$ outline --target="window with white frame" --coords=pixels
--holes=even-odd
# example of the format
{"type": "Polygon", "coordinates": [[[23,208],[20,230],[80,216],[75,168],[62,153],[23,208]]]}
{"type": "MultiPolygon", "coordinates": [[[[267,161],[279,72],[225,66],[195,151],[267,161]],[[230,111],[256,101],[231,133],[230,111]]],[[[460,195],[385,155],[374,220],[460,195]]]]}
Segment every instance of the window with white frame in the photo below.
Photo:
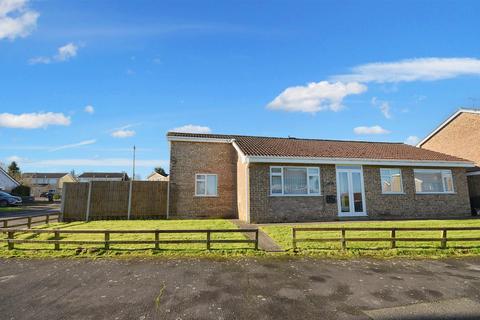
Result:
{"type": "Polygon", "coordinates": [[[317,167],[275,167],[270,167],[270,191],[271,195],[289,195],[293,196],[298,195],[320,195],[320,169],[317,167]]]}
{"type": "Polygon", "coordinates": [[[195,191],[195,195],[198,196],[217,196],[218,178],[216,174],[196,174],[195,178],[196,180],[195,191]]]}
{"type": "Polygon", "coordinates": [[[382,193],[387,194],[394,194],[403,193],[403,186],[402,182],[401,169],[397,168],[380,168],[381,181],[382,193]]]}
{"type": "Polygon", "coordinates": [[[417,193],[454,193],[453,178],[451,170],[425,169],[414,169],[415,184],[415,188],[417,193]]]}

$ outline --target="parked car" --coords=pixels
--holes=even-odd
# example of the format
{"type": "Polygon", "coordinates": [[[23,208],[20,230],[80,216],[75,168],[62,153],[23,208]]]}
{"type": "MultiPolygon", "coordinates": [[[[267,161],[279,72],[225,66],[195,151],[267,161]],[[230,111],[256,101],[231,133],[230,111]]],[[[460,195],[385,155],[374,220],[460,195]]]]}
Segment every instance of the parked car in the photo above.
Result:
{"type": "Polygon", "coordinates": [[[0,191],[0,207],[12,206],[17,205],[21,205],[22,203],[22,198],[17,196],[10,195],[9,193],[2,191],[0,191]]]}
{"type": "Polygon", "coordinates": [[[42,192],[40,195],[40,197],[45,198],[53,197],[56,193],[56,190],[52,189],[45,192],[42,192]]]}

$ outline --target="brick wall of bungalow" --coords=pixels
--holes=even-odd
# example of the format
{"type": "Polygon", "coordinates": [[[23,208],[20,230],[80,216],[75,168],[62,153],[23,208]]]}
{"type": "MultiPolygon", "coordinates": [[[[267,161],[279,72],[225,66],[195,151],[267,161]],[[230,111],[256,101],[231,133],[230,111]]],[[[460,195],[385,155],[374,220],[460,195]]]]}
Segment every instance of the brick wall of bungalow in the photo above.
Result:
{"type": "Polygon", "coordinates": [[[170,176],[170,202],[169,213],[171,217],[176,218],[205,217],[234,218],[238,218],[237,207],[237,154],[232,145],[224,143],[206,143],[171,141],[170,176]],[[218,195],[213,197],[203,197],[195,196],[195,174],[218,174],[218,195]]]}
{"type": "MultiPolygon", "coordinates": [[[[437,218],[470,216],[470,206],[465,172],[465,168],[452,168],[455,192],[454,194],[416,194],[412,167],[401,167],[404,194],[382,194],[380,174],[380,166],[363,166],[366,209],[369,218],[381,219],[404,218],[437,218]]],[[[250,216],[251,222],[257,223],[334,220],[338,219],[338,208],[337,203],[330,204],[326,202],[326,195],[337,195],[336,184],[336,174],[335,165],[320,165],[321,196],[270,196],[270,164],[256,164],[250,164],[250,216]]],[[[288,166],[288,164],[274,164],[282,166],[288,166]]],[[[312,167],[312,164],[305,164],[306,167],[312,167]]],[[[303,164],[296,164],[297,167],[303,164]]]]}
{"type": "MultiPolygon", "coordinates": [[[[255,223],[333,220],[338,219],[337,203],[326,203],[326,195],[337,196],[335,165],[317,165],[320,169],[321,196],[270,196],[270,164],[250,163],[248,167],[240,161],[236,151],[229,143],[210,143],[171,141],[170,175],[170,217],[175,218],[214,217],[247,219],[247,196],[249,201],[250,222],[255,223]],[[218,174],[218,197],[195,197],[195,173],[218,174]],[[249,171],[249,179],[244,175],[249,171]]],[[[405,195],[381,194],[380,167],[374,166],[363,166],[367,213],[370,218],[408,218],[423,217],[438,218],[454,216],[469,216],[470,210],[465,170],[461,168],[452,168],[455,190],[455,194],[416,194],[412,167],[402,167],[402,181],[405,195]]],[[[289,164],[274,164],[280,166],[289,164]]],[[[308,163],[309,167],[315,166],[308,163]]]]}

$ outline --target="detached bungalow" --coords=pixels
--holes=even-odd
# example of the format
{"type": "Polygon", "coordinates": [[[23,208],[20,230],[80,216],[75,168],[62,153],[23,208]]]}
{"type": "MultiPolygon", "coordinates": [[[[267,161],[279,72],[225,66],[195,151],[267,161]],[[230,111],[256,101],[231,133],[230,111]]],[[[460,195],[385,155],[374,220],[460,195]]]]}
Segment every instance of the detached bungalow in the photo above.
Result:
{"type": "Polygon", "coordinates": [[[334,220],[340,218],[361,217],[376,218],[438,218],[470,215],[470,209],[466,175],[466,169],[475,166],[472,162],[456,157],[399,143],[326,140],[205,134],[171,133],[167,135],[171,147],[170,170],[169,217],[231,217],[254,223],[334,220]]]}

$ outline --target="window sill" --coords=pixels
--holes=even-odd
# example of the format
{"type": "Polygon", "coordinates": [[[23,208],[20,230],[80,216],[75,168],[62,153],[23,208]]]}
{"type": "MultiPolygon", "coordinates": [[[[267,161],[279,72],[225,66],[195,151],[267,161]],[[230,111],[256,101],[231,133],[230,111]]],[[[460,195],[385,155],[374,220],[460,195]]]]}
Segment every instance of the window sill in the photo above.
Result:
{"type": "Polygon", "coordinates": [[[457,194],[456,192],[416,192],[417,195],[452,195],[457,194]]]}
{"type": "Polygon", "coordinates": [[[271,194],[268,196],[273,197],[319,197],[324,196],[321,194],[300,194],[296,195],[292,194],[284,195],[286,194],[271,194]]]}
{"type": "Polygon", "coordinates": [[[382,192],[382,195],[406,195],[406,193],[404,192],[382,192]]]}
{"type": "Polygon", "coordinates": [[[200,198],[216,198],[220,196],[216,195],[196,195],[193,197],[200,198]]]}

